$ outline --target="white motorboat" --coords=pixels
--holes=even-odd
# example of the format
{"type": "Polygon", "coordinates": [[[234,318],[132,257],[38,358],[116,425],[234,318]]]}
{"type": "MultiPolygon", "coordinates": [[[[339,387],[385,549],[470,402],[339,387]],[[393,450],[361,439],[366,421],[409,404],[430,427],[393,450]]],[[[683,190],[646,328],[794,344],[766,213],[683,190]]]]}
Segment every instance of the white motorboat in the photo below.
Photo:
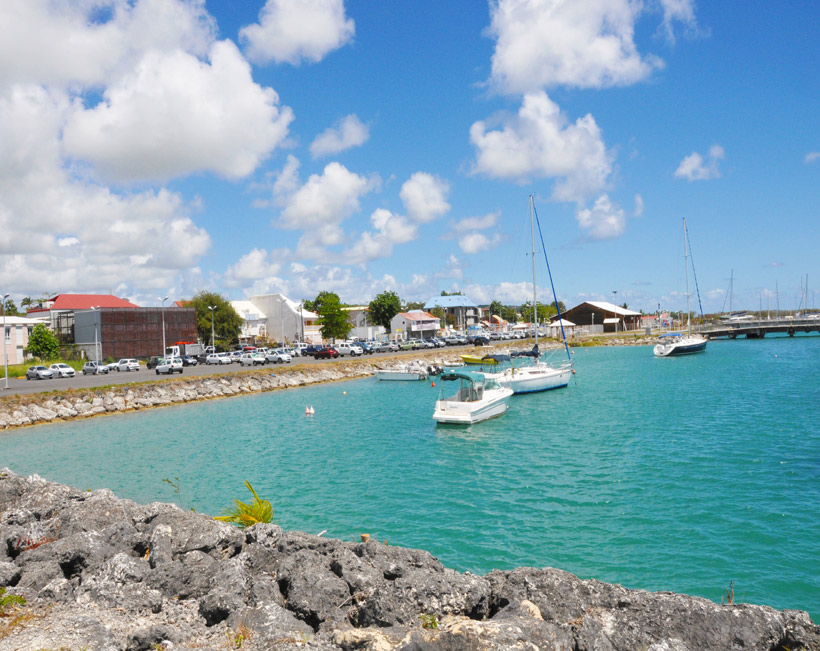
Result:
{"type": "Polygon", "coordinates": [[[374,376],[379,380],[388,381],[417,381],[427,379],[428,375],[426,370],[418,366],[403,364],[384,369],[377,369],[373,371],[374,376]]]}
{"type": "Polygon", "coordinates": [[[705,351],[708,340],[701,336],[692,334],[688,269],[689,250],[688,245],[688,234],[685,217],[683,219],[684,243],[684,260],[686,283],[687,313],[687,333],[685,337],[680,333],[671,333],[661,336],[658,343],[654,347],[653,352],[656,357],[664,357],[679,356],[703,352],[705,351]]]}
{"type": "Polygon", "coordinates": [[[509,398],[513,393],[512,389],[502,386],[493,378],[481,373],[457,370],[446,370],[440,377],[441,382],[459,381],[459,388],[455,394],[445,398],[441,396],[436,402],[433,418],[437,423],[469,425],[502,415],[507,411],[509,398]]]}

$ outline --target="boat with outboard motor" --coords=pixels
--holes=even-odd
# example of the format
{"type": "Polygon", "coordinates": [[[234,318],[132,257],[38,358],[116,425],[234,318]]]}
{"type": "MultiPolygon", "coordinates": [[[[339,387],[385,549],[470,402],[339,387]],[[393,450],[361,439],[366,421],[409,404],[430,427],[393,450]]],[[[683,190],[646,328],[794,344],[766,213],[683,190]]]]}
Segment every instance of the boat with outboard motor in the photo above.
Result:
{"type": "Polygon", "coordinates": [[[439,398],[436,402],[433,418],[437,423],[448,424],[469,425],[502,415],[507,411],[509,398],[513,393],[512,389],[502,386],[493,378],[482,373],[450,369],[444,371],[440,377],[441,382],[459,382],[459,388],[456,393],[447,397],[443,397],[446,385],[442,386],[439,398]]]}

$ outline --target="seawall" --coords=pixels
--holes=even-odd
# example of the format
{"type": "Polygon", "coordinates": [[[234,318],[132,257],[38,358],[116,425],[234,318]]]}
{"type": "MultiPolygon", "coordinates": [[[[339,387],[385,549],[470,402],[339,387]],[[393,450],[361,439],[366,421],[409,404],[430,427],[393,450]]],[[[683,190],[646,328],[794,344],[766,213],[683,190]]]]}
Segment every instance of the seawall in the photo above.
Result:
{"type": "Polygon", "coordinates": [[[282,529],[274,524],[259,524],[245,530],[163,503],[142,505],[116,497],[110,490],[82,491],[34,477],[23,478],[6,469],[0,471],[0,583],[0,650],[83,649],[95,650],[204,649],[424,650],[529,649],[635,651],[701,651],[707,649],[755,651],[820,650],[820,630],[806,613],[745,604],[719,604],[700,598],[666,592],[653,593],[580,578],[555,568],[521,568],[479,576],[447,569],[427,552],[385,545],[374,541],[352,543],[282,529]],[[22,596],[26,604],[12,605],[8,595],[22,596]]]}

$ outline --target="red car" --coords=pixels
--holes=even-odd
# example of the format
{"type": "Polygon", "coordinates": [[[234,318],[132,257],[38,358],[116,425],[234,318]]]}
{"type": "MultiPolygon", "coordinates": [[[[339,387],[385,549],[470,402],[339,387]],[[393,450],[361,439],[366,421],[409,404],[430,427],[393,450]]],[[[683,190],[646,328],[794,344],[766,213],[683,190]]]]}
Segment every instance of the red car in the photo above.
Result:
{"type": "Polygon", "coordinates": [[[315,351],[313,355],[315,359],[326,359],[335,358],[339,357],[339,352],[335,348],[328,346],[324,346],[315,351]]]}

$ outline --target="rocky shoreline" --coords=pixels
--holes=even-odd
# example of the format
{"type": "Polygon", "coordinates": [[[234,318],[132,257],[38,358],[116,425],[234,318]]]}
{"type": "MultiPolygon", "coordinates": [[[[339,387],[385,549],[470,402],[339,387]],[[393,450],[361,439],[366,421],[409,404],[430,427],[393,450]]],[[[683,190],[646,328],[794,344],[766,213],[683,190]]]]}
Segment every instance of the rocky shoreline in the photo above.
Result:
{"type": "MultiPolygon", "coordinates": [[[[351,361],[341,360],[324,364],[319,367],[296,366],[292,369],[277,367],[275,374],[268,370],[231,372],[201,377],[184,377],[146,382],[142,384],[113,385],[100,389],[73,389],[59,393],[28,394],[0,399],[0,430],[5,430],[58,421],[179,404],[189,402],[298,387],[321,383],[368,377],[375,368],[388,367],[392,362],[409,360],[392,357],[373,357],[351,361]]],[[[461,351],[438,351],[418,352],[418,362],[424,365],[458,361],[461,351]]],[[[650,344],[651,338],[609,338],[594,345],[613,346],[650,344]]],[[[553,343],[542,349],[559,347],[553,343]]],[[[507,352],[506,347],[498,347],[499,352],[507,352]]]]}
{"type": "Polygon", "coordinates": [[[558,569],[521,568],[479,576],[447,569],[427,552],[390,546],[373,541],[353,543],[282,529],[274,524],[259,524],[245,530],[163,503],[141,505],[117,497],[109,490],[82,491],[34,477],[23,478],[4,468],[0,473],[0,585],[0,651],[33,651],[45,649],[87,649],[97,651],[167,649],[241,649],[389,650],[555,649],[565,651],[620,650],[677,651],[709,649],[755,651],[820,650],[820,630],[805,612],[744,604],[722,605],[700,598],[665,592],[653,593],[576,577],[558,569]],[[26,604],[11,604],[9,594],[22,596],[26,604]]]}

